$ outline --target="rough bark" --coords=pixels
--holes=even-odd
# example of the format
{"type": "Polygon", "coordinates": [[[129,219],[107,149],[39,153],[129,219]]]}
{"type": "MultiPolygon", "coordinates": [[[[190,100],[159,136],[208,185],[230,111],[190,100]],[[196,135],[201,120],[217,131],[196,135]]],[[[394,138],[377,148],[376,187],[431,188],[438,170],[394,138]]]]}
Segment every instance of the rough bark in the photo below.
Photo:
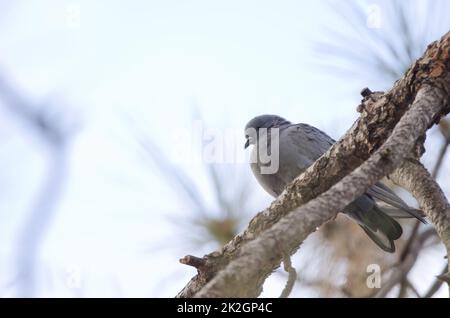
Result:
{"type": "Polygon", "coordinates": [[[390,177],[395,183],[404,188],[412,194],[418,202],[420,207],[431,221],[433,224],[441,240],[445,246],[447,251],[447,258],[450,254],[450,205],[441,188],[427,170],[423,166],[420,162],[412,161],[405,161],[390,177]]]}
{"type": "Polygon", "coordinates": [[[423,137],[426,130],[444,114],[448,113],[448,107],[450,80],[450,33],[447,33],[441,40],[430,45],[422,58],[412,66],[403,79],[399,80],[390,91],[384,94],[380,92],[367,94],[358,109],[362,114],[349,131],[305,172],[294,180],[278,198],[265,210],[259,213],[250,223],[247,229],[227,244],[220,250],[204,256],[204,263],[198,269],[198,273],[177,296],[181,297],[238,296],[257,296],[266,277],[279,265],[284,253],[293,253],[307,236],[318,227],[332,217],[373,183],[394,170],[409,153],[421,154],[423,137]]]}
{"type": "MultiPolygon", "coordinates": [[[[203,288],[194,296],[199,297],[257,297],[262,290],[262,284],[267,277],[281,262],[283,255],[294,252],[307,236],[313,232],[324,223],[332,218],[348,204],[366,191],[368,187],[384,176],[392,172],[412,151],[418,138],[424,133],[436,114],[441,110],[441,103],[434,103],[434,98],[427,98],[431,95],[438,97],[430,87],[424,87],[419,92],[410,110],[402,117],[389,138],[367,161],[327,191],[286,216],[269,229],[265,231],[257,238],[243,246],[239,254],[226,268],[222,270],[203,288]]],[[[288,194],[292,197],[296,195],[296,192],[288,194]]]]}

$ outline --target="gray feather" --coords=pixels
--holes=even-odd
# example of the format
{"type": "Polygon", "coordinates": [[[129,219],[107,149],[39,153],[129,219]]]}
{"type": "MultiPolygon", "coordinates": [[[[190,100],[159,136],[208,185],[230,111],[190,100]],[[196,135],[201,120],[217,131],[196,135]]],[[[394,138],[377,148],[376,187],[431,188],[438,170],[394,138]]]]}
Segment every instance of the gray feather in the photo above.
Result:
{"type": "MultiPolygon", "coordinates": [[[[276,198],[292,180],[299,175],[327,151],[336,142],[321,130],[306,124],[292,124],[288,121],[280,117],[272,115],[265,115],[254,118],[247,124],[246,128],[269,128],[274,127],[279,128],[279,170],[273,174],[260,174],[260,168],[262,164],[257,160],[250,165],[257,180],[267,192],[276,198]]],[[[385,251],[394,252],[395,248],[393,241],[397,240],[402,234],[402,227],[391,217],[414,217],[425,223],[421,211],[411,208],[391,190],[381,182],[377,182],[363,195],[348,205],[343,212],[352,219],[358,223],[372,240],[385,251]],[[374,199],[379,200],[389,205],[389,208],[380,207],[374,199]]],[[[252,151],[252,160],[258,159],[258,147],[254,147],[252,151]]],[[[270,133],[265,140],[258,140],[264,145],[270,145],[270,133]]]]}
{"type": "Polygon", "coordinates": [[[366,193],[374,198],[384,202],[398,209],[396,210],[389,208],[385,209],[386,213],[389,215],[401,218],[408,218],[415,217],[423,223],[427,223],[423,216],[423,212],[419,210],[410,207],[399,197],[391,190],[386,186],[380,182],[377,183],[368,189],[366,193]]]}

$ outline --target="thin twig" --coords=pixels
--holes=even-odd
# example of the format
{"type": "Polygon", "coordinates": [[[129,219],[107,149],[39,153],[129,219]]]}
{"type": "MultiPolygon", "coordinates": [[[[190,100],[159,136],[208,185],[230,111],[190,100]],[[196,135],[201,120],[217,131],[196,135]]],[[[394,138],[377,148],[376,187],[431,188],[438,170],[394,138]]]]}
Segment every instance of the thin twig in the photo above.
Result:
{"type": "Polygon", "coordinates": [[[294,286],[297,279],[297,274],[295,269],[292,265],[290,256],[286,256],[283,261],[284,266],[284,270],[288,273],[288,279],[284,288],[280,296],[280,298],[287,298],[290,294],[294,286]]]}
{"type": "Polygon", "coordinates": [[[205,259],[190,255],[186,255],[186,256],[180,259],[179,262],[183,264],[197,268],[198,268],[204,265],[205,263],[205,259]]]}
{"type": "Polygon", "coordinates": [[[404,279],[406,279],[407,275],[414,265],[421,250],[423,245],[426,241],[429,238],[433,235],[435,235],[435,230],[431,228],[418,235],[416,240],[414,240],[409,252],[404,260],[398,264],[398,266],[394,268],[392,273],[387,281],[383,285],[381,289],[373,296],[376,298],[384,298],[392,289],[394,287],[404,279]]]}
{"type": "Polygon", "coordinates": [[[15,87],[4,77],[0,73],[0,97],[7,109],[34,130],[49,147],[50,161],[47,167],[48,171],[37,196],[32,206],[29,216],[22,225],[18,236],[16,262],[16,276],[14,280],[20,297],[35,297],[37,286],[37,276],[36,271],[40,250],[51,223],[57,212],[58,201],[63,193],[67,177],[69,158],[70,140],[78,128],[78,122],[66,122],[63,117],[48,116],[52,110],[42,107],[36,107],[36,103],[15,87]]]}

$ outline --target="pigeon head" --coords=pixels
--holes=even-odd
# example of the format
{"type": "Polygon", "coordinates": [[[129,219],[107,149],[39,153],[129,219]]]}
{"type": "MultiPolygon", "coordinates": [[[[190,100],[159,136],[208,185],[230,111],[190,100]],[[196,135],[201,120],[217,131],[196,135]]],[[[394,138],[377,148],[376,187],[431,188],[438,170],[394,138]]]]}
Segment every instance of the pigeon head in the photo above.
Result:
{"type": "Polygon", "coordinates": [[[262,115],[254,118],[249,121],[245,127],[245,135],[246,141],[244,149],[246,148],[251,144],[256,144],[256,136],[258,136],[260,128],[267,129],[274,128],[282,126],[282,125],[291,124],[290,122],[283,118],[279,116],[275,115],[262,115]]]}

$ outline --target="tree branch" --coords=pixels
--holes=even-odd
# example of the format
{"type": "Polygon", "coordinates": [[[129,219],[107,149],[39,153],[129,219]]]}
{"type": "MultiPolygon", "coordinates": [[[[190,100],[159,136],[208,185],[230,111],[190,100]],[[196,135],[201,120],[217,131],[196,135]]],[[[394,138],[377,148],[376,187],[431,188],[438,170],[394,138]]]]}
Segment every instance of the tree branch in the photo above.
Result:
{"type": "MultiPolygon", "coordinates": [[[[365,192],[369,186],[394,170],[413,149],[418,138],[423,135],[435,116],[442,109],[441,94],[434,88],[425,85],[418,93],[415,101],[408,112],[402,117],[389,138],[367,161],[323,194],[310,201],[297,210],[287,215],[271,228],[263,232],[259,237],[243,246],[238,257],[234,260],[203,288],[195,297],[256,297],[262,290],[262,285],[266,277],[279,265],[284,253],[293,254],[306,237],[344,208],[349,203],[365,192]],[[286,251],[280,251],[278,247],[283,247],[286,251]]],[[[296,197],[296,193],[289,193],[289,186],[281,196],[296,197]]]]}
{"type": "Polygon", "coordinates": [[[447,257],[450,253],[450,205],[441,188],[421,163],[414,161],[405,161],[400,168],[395,171],[391,176],[391,179],[400,186],[404,188],[411,193],[415,197],[419,204],[420,208],[424,211],[435,227],[438,234],[445,246],[447,251],[447,257]]]}
{"type": "MultiPolygon", "coordinates": [[[[387,284],[392,288],[398,283],[398,279],[401,279],[400,285],[399,298],[403,298],[408,289],[408,283],[412,286],[407,277],[410,271],[413,267],[418,256],[413,257],[413,262],[405,267],[405,262],[407,263],[412,259],[408,256],[412,252],[416,254],[419,253],[412,248],[417,246],[416,241],[420,240],[420,236],[417,235],[422,224],[420,221],[416,220],[412,231],[400,255],[398,264],[406,271],[400,275],[391,275],[390,280],[391,284],[387,284]]],[[[448,147],[450,139],[446,120],[442,120],[439,125],[443,136],[445,139],[438,156],[438,158],[431,174],[431,178],[435,180],[439,171],[442,166],[444,156],[448,147]]],[[[433,288],[439,288],[443,282],[442,280],[436,279],[436,283],[431,288],[430,292],[434,294],[433,288]]],[[[390,291],[385,289],[384,292],[384,296],[390,291]]],[[[431,298],[425,295],[424,298],[431,298]]],[[[446,270],[441,274],[445,274],[446,270]]]]}
{"type": "Polygon", "coordinates": [[[178,295],[178,297],[247,296],[257,296],[266,277],[279,265],[284,253],[293,253],[304,239],[318,227],[331,218],[347,204],[360,195],[373,183],[392,171],[413,149],[415,153],[421,153],[422,148],[414,148],[417,141],[433,123],[449,110],[446,103],[448,99],[449,77],[450,33],[447,33],[441,40],[430,45],[425,54],[387,94],[373,93],[366,97],[358,108],[361,113],[360,117],[347,134],[300,176],[296,178],[270,206],[255,217],[244,232],[237,236],[220,250],[205,256],[205,266],[178,295]],[[288,213],[306,202],[309,202],[293,213],[288,213]],[[352,173],[336,184],[343,176],[352,173]],[[312,201],[308,201],[327,191],[312,201]],[[279,246],[286,250],[280,252],[279,246]]]}

